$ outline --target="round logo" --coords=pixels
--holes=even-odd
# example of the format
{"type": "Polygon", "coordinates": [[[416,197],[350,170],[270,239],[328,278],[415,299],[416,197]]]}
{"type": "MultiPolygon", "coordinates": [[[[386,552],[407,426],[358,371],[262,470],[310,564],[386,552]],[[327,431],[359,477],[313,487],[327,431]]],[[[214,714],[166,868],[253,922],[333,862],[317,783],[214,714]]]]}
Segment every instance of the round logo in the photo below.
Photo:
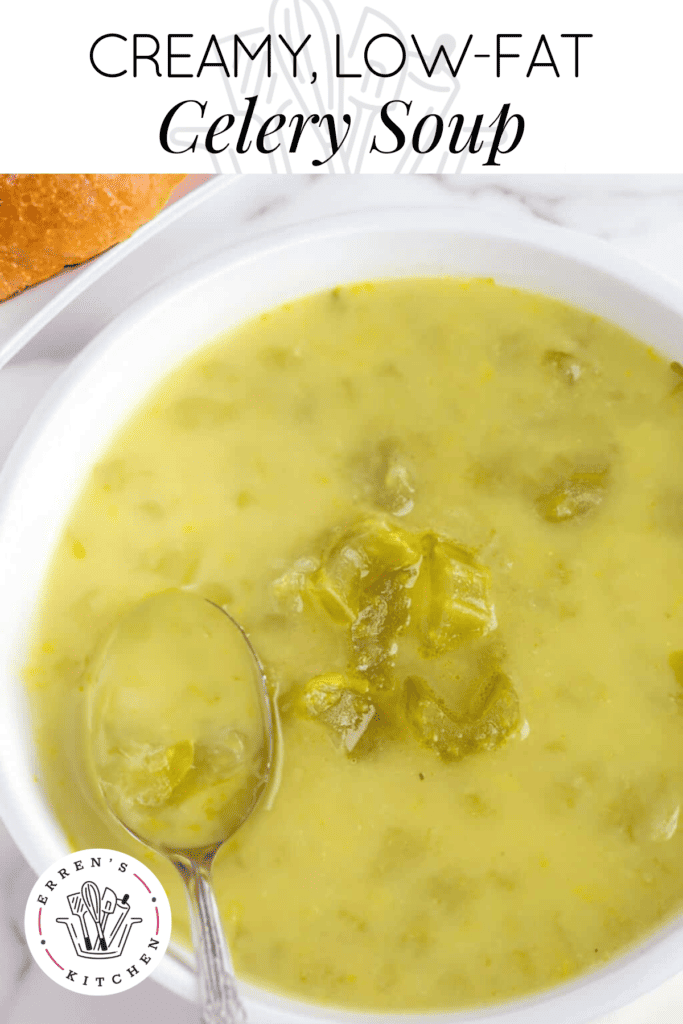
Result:
{"type": "Polygon", "coordinates": [[[155,875],[135,858],[108,849],[87,849],[64,857],[43,873],[33,887],[26,906],[25,929],[29,948],[37,963],[48,976],[65,988],[87,995],[109,995],[128,990],[149,976],[162,959],[169,943],[171,931],[171,910],[167,895],[155,875]]]}

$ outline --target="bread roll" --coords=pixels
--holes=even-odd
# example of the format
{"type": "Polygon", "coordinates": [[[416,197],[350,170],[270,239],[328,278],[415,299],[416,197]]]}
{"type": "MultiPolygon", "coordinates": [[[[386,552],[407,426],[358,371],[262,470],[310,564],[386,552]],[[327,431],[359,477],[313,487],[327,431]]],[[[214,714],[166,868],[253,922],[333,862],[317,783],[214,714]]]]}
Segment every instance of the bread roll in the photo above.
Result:
{"type": "Polygon", "coordinates": [[[6,299],[29,286],[46,279],[67,267],[89,259],[130,236],[133,231],[156,215],[166,203],[172,190],[182,179],[184,175],[142,174],[16,174],[0,176],[0,300],[6,299]]]}

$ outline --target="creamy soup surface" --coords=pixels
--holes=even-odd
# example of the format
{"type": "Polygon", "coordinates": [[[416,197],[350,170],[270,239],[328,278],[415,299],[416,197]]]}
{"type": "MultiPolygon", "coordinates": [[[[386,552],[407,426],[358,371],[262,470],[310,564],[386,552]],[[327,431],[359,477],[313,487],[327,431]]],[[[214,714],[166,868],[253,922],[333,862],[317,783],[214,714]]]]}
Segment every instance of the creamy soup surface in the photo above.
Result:
{"type": "MultiPolygon", "coordinates": [[[[82,768],[90,668],[102,641],[136,602],[159,591],[191,588],[222,605],[245,626],[265,665],[280,716],[282,767],[277,784],[215,862],[215,886],[237,971],[242,978],[300,999],[358,1009],[445,1009],[503,1000],[559,983],[606,961],[679,911],[683,902],[683,834],[678,822],[683,783],[683,371],[616,327],[560,303],[481,280],[417,279],[336,288],[263,314],[203,350],[167,378],[103,453],[74,506],[45,584],[28,674],[49,796],[75,849],[110,845],[148,860],[170,892],[177,940],[188,942],[184,896],[173,868],[109,821],[82,768]]],[[[141,782],[140,800],[170,801],[180,775],[195,770],[181,699],[163,729],[165,747],[150,754],[154,785],[141,782]]],[[[201,794],[187,804],[202,826],[201,794]]]]}

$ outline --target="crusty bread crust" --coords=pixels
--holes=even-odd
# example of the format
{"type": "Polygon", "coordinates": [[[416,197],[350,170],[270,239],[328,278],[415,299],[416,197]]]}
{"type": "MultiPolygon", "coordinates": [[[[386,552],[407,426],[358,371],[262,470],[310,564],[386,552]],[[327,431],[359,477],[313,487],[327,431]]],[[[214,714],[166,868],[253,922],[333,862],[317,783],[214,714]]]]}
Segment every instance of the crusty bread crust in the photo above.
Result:
{"type": "Polygon", "coordinates": [[[0,174],[0,300],[6,299],[27,287],[54,275],[66,267],[80,263],[91,258],[130,236],[136,229],[156,215],[166,203],[173,189],[185,175],[141,174],[0,174]]]}

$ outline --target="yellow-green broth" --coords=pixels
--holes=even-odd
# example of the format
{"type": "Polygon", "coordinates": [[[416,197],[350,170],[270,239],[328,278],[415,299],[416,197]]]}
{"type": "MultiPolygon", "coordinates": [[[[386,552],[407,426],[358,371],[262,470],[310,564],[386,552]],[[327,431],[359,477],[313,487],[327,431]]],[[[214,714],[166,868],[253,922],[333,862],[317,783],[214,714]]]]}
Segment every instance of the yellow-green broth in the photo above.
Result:
{"type": "Polygon", "coordinates": [[[308,1001],[385,1010],[455,1008],[516,997],[583,973],[639,940],[681,908],[683,837],[677,825],[683,786],[683,717],[675,668],[683,638],[683,378],[660,356],[610,323],[556,301],[478,280],[416,279],[343,287],[288,304],[240,326],[172,372],[126,425],[95,466],[71,513],[46,581],[27,678],[34,705],[46,790],[74,848],[113,846],[148,859],[170,892],[177,939],[188,941],[184,897],[172,867],[106,820],[79,767],[89,659],[122,614],[146,595],[172,587],[191,587],[227,608],[246,628],[263,661],[283,721],[280,783],[218,857],[214,884],[238,974],[256,984],[308,1001]],[[497,626],[484,637],[464,636],[436,658],[406,629],[398,635],[390,671],[397,719],[372,745],[348,752],[327,725],[302,711],[302,690],[316,675],[349,672],[348,629],[289,585],[296,560],[320,559],[326,543],[361,515],[376,516],[414,535],[451,538],[487,570],[497,626]],[[444,703],[476,675],[487,656],[499,664],[519,700],[519,722],[500,745],[447,757],[402,725],[405,676],[418,674],[444,703]],[[388,444],[406,470],[403,503],[387,501],[384,472],[388,444]]]}

